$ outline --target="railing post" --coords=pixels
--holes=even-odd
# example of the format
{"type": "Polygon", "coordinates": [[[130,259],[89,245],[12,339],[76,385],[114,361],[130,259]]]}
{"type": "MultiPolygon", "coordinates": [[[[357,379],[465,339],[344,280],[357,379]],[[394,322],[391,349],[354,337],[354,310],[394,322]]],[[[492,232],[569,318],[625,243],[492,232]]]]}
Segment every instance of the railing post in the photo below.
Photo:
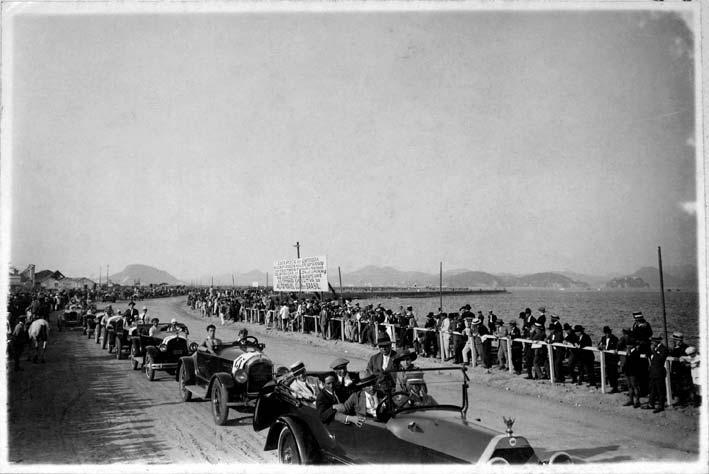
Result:
{"type": "Polygon", "coordinates": [[[318,316],[314,316],[314,319],[315,333],[317,337],[319,334],[319,329],[320,323],[319,314],[318,316]]]}
{"type": "Polygon", "coordinates": [[[545,343],[547,347],[548,354],[550,383],[554,383],[555,381],[554,364],[554,359],[553,348],[552,344],[548,343],[545,343]]]}
{"type": "Polygon", "coordinates": [[[666,403],[668,406],[672,406],[672,398],[673,396],[671,386],[671,374],[670,372],[671,364],[670,360],[665,360],[665,366],[666,374],[665,378],[666,392],[666,403]]]}
{"type": "Polygon", "coordinates": [[[512,359],[512,340],[511,336],[506,337],[507,341],[507,345],[508,365],[508,369],[509,373],[513,373],[514,372],[512,359]]]}
{"type": "Polygon", "coordinates": [[[398,346],[398,342],[396,336],[396,331],[394,325],[389,324],[387,327],[392,337],[391,337],[394,349],[395,348],[396,349],[400,348],[398,346]]]}
{"type": "Polygon", "coordinates": [[[379,324],[375,321],[374,322],[374,328],[375,336],[374,334],[375,343],[378,344],[378,334],[379,330],[378,328],[379,324]]]}
{"type": "Polygon", "coordinates": [[[601,392],[605,394],[606,392],[606,356],[605,351],[600,351],[600,362],[601,376],[600,374],[601,380],[601,392]]]}
{"type": "Polygon", "coordinates": [[[439,335],[439,347],[441,359],[444,363],[445,362],[445,358],[446,356],[444,348],[443,337],[443,331],[438,331],[439,335]]]}
{"type": "Polygon", "coordinates": [[[341,334],[341,339],[344,343],[345,339],[345,331],[344,318],[342,318],[341,320],[340,318],[341,334]]]}
{"type": "Polygon", "coordinates": [[[479,336],[472,335],[471,338],[473,339],[471,349],[471,367],[476,367],[477,365],[477,354],[475,342],[475,338],[478,337],[479,339],[479,336]]]}
{"type": "Polygon", "coordinates": [[[357,329],[358,327],[357,336],[357,340],[356,342],[360,343],[362,342],[361,325],[361,321],[359,320],[357,320],[357,329]]]}

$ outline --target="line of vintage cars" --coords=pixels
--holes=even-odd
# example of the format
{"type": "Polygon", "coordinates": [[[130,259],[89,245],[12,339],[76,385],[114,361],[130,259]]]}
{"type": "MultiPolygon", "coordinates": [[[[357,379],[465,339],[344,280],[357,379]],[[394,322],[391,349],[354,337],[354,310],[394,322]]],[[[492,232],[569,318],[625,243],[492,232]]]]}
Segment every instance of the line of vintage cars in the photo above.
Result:
{"type": "MultiPolygon", "coordinates": [[[[95,315],[94,340],[120,359],[127,358],[132,369],[143,369],[148,379],[153,382],[157,371],[165,371],[176,379],[178,396],[182,401],[209,400],[215,425],[226,425],[230,409],[252,414],[254,431],[267,430],[264,450],[277,450],[279,462],[287,464],[434,463],[514,464],[571,463],[573,459],[566,453],[557,453],[542,463],[527,439],[512,433],[512,419],[505,419],[507,431],[497,431],[468,418],[468,378],[465,367],[439,367],[431,369],[415,369],[417,373],[428,373],[432,380],[446,380],[449,388],[443,403],[437,403],[435,393],[422,403],[414,403],[411,393],[378,390],[380,402],[375,414],[360,427],[335,419],[325,423],[316,408],[295,396],[289,385],[294,378],[289,372],[276,376],[273,363],[264,352],[265,345],[252,336],[230,342],[215,344],[210,353],[188,339],[189,331],[185,325],[172,323],[157,324],[150,335],[151,324],[141,323],[126,328],[120,323],[121,317],[100,312],[95,315]],[[458,402],[450,402],[450,394],[459,391],[458,402]],[[459,384],[459,390],[450,390],[451,384],[459,384]]],[[[350,394],[382,381],[372,377],[350,385],[350,394]]],[[[330,371],[308,371],[308,375],[315,378],[320,386],[330,371]]],[[[386,372],[391,377],[406,375],[407,369],[386,372]]],[[[428,385],[435,391],[436,382],[428,385]]]]}

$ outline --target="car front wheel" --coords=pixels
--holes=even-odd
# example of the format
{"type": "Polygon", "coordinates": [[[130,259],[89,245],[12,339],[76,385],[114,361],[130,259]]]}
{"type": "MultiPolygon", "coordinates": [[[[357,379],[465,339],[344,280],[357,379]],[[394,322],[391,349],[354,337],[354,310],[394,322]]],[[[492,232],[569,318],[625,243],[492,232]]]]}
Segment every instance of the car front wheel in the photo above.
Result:
{"type": "Polygon", "coordinates": [[[298,443],[291,429],[287,425],[280,431],[278,442],[278,456],[281,464],[297,464],[295,465],[303,464],[298,447],[298,443]]]}
{"type": "Polygon", "coordinates": [[[212,400],[212,410],[215,423],[220,426],[225,424],[228,416],[228,411],[229,409],[227,405],[228,399],[228,393],[226,387],[217,379],[212,386],[211,402],[212,400]]]}
{"type": "Polygon", "coordinates": [[[145,361],[145,372],[148,379],[148,380],[153,381],[155,377],[155,370],[151,368],[151,367],[154,362],[154,360],[152,354],[146,354],[145,361]]]}

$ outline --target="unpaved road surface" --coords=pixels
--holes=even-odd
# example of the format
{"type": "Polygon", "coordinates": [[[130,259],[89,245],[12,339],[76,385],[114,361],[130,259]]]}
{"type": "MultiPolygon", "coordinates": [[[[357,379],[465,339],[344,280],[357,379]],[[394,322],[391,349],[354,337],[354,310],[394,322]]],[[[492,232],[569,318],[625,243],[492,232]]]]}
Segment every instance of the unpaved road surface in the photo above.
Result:
{"type": "MultiPolygon", "coordinates": [[[[263,452],[266,431],[254,432],[249,415],[232,411],[226,426],[214,426],[209,403],[204,401],[180,402],[175,378],[161,371],[154,382],[148,381],[143,372],[131,370],[127,360],[117,360],[77,330],[60,332],[52,330],[46,365],[22,361],[23,372],[8,371],[8,459],[11,465],[41,464],[166,463],[273,463],[277,461],[274,452],[263,452]]],[[[529,438],[542,459],[561,449],[587,462],[662,461],[695,461],[699,453],[697,410],[668,410],[656,416],[647,411],[620,407],[625,400],[624,395],[604,395],[575,387],[553,387],[499,372],[490,374],[477,367],[469,371],[471,376],[469,417],[504,432],[503,415],[516,417],[515,432],[529,438]]],[[[300,358],[312,370],[326,370],[329,362],[339,356],[348,357],[352,372],[364,369],[368,357],[376,351],[364,345],[322,340],[312,335],[274,333],[256,325],[230,323],[221,328],[218,323],[217,336],[224,340],[235,340],[237,329],[245,326],[266,345],[265,351],[275,364],[288,365],[300,358]]],[[[189,326],[191,339],[201,341],[208,322],[185,306],[185,297],[140,302],[138,306],[148,305],[150,315],[167,322],[172,316],[189,326]]],[[[423,367],[437,363],[425,360],[416,362],[423,367]]],[[[125,303],[113,306],[123,311],[125,303]]]]}

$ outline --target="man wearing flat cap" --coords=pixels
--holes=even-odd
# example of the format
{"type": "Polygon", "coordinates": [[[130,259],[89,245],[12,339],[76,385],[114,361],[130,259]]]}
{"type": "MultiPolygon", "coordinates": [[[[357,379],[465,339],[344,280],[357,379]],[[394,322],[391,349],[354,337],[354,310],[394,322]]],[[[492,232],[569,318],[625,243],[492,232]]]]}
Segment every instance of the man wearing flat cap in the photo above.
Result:
{"type": "Polygon", "coordinates": [[[651,337],[651,353],[649,359],[649,397],[647,406],[642,407],[646,409],[654,409],[653,413],[663,412],[666,400],[666,392],[665,379],[666,373],[665,364],[668,354],[668,348],[664,345],[662,337],[651,337]]]}
{"type": "Polygon", "coordinates": [[[653,333],[651,326],[644,318],[642,311],[637,311],[633,313],[634,323],[631,330],[631,334],[639,345],[641,350],[644,353],[649,354],[650,344],[650,338],[652,337],[653,333]]]}
{"type": "Polygon", "coordinates": [[[348,372],[347,365],[349,364],[349,360],[342,358],[338,358],[330,363],[330,367],[335,373],[338,379],[335,388],[336,393],[341,400],[345,400],[350,394],[350,388],[354,381],[348,372]]]}
{"type": "Polygon", "coordinates": [[[381,332],[378,337],[377,344],[379,348],[379,352],[371,356],[367,365],[367,372],[377,376],[382,390],[391,390],[394,386],[394,381],[390,374],[384,372],[394,369],[394,360],[398,354],[392,348],[391,340],[386,332],[381,332]]]}

